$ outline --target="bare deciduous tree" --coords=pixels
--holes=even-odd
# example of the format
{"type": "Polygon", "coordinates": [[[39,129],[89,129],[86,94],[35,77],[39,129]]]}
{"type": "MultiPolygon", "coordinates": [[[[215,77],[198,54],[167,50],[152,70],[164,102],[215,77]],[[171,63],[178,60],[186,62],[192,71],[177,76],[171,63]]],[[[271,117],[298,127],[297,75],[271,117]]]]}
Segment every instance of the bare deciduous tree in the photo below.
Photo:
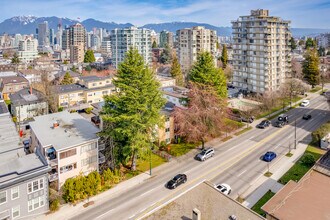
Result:
{"type": "Polygon", "coordinates": [[[302,66],[302,64],[300,62],[293,58],[291,62],[292,68],[292,74],[291,76],[292,78],[303,79],[302,66]]]}
{"type": "Polygon", "coordinates": [[[290,105],[291,107],[292,99],[293,97],[298,95],[299,94],[303,94],[309,90],[310,88],[310,86],[301,80],[299,79],[293,78],[291,79],[287,79],[282,85],[280,89],[281,94],[282,98],[290,98],[290,105]]]}
{"type": "Polygon", "coordinates": [[[176,131],[177,135],[185,137],[188,142],[196,142],[201,141],[202,145],[202,148],[204,148],[204,144],[208,139],[213,138],[221,134],[221,129],[223,128],[225,115],[226,115],[226,103],[223,99],[218,96],[214,89],[208,86],[203,85],[196,83],[190,83],[189,101],[188,108],[189,109],[175,108],[174,115],[177,130],[176,131]]]}

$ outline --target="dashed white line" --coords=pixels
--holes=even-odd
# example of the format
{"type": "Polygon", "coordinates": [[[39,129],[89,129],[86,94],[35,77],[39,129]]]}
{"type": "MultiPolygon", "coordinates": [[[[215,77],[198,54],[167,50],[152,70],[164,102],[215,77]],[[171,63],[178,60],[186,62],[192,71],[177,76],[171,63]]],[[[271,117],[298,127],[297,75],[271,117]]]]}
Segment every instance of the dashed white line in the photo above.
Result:
{"type": "Polygon", "coordinates": [[[239,174],[238,177],[245,173],[247,170],[245,170],[239,174]]]}

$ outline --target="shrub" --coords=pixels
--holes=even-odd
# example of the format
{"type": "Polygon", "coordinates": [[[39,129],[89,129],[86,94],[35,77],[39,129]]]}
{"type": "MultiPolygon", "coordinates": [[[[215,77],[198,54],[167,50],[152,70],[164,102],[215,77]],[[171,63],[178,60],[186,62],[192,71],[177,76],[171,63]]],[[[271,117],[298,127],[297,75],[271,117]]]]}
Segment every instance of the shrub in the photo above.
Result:
{"type": "Polygon", "coordinates": [[[58,110],[58,112],[61,112],[65,109],[63,107],[59,107],[58,110]]]}
{"type": "Polygon", "coordinates": [[[87,108],[86,107],[85,111],[88,115],[89,114],[92,112],[93,108],[91,107],[87,108]]]}
{"type": "Polygon", "coordinates": [[[330,132],[330,122],[328,122],[326,123],[321,126],[316,130],[313,132],[312,133],[312,138],[314,143],[317,143],[318,142],[330,132]]]}
{"type": "Polygon", "coordinates": [[[57,197],[55,200],[51,201],[50,202],[49,207],[51,212],[54,212],[59,210],[60,206],[60,201],[57,197]]]}
{"type": "Polygon", "coordinates": [[[90,65],[87,65],[85,68],[86,71],[91,71],[92,69],[90,65]]]}
{"type": "Polygon", "coordinates": [[[311,166],[315,163],[316,160],[315,159],[314,155],[309,153],[307,153],[302,157],[301,161],[304,165],[311,166]]]}

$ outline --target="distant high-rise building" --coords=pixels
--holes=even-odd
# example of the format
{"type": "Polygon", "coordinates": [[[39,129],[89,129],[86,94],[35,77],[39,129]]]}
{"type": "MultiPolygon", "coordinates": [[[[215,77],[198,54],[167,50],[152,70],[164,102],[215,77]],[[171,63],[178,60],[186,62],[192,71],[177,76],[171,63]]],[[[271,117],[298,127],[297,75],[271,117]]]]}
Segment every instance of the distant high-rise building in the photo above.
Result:
{"type": "Polygon", "coordinates": [[[83,62],[84,58],[85,51],[87,46],[86,43],[86,31],[84,27],[84,26],[79,23],[76,24],[69,27],[64,30],[63,29],[62,40],[62,49],[65,50],[70,49],[70,62],[73,63],[79,63],[83,62]]]}
{"type": "Polygon", "coordinates": [[[166,30],[162,31],[161,30],[159,37],[159,47],[161,48],[165,48],[166,44],[171,48],[173,47],[173,33],[168,31],[164,31],[166,30]]]}
{"type": "Polygon", "coordinates": [[[290,21],[285,21],[278,17],[269,16],[269,10],[257,9],[259,10],[252,10],[250,16],[241,16],[236,21],[232,21],[233,37],[233,82],[234,86],[239,87],[254,92],[262,93],[266,91],[276,91],[284,81],[291,68],[290,63],[290,45],[289,41],[291,37],[291,33],[289,27],[290,21]]]}
{"type": "Polygon", "coordinates": [[[54,29],[49,29],[49,39],[50,45],[54,45],[55,34],[54,29]]]}
{"type": "Polygon", "coordinates": [[[131,28],[116,29],[112,30],[110,36],[112,55],[112,60],[115,67],[118,68],[119,63],[121,63],[124,59],[126,52],[132,47],[137,49],[144,59],[145,63],[149,65],[152,59],[152,54],[151,50],[152,46],[151,37],[151,31],[145,28],[141,29],[136,27],[129,27],[131,28]]]}
{"type": "Polygon", "coordinates": [[[38,24],[38,29],[37,33],[38,37],[38,42],[39,46],[49,46],[49,30],[48,23],[49,22],[45,21],[42,23],[38,24]]]}
{"type": "Polygon", "coordinates": [[[110,40],[105,40],[107,41],[102,41],[101,46],[101,53],[107,56],[111,57],[111,44],[110,40]]]}
{"type": "Polygon", "coordinates": [[[185,72],[189,71],[193,64],[197,59],[198,53],[203,52],[209,52],[213,55],[214,59],[214,63],[216,64],[216,49],[217,35],[215,30],[205,29],[205,27],[199,26],[194,27],[182,29],[177,31],[176,35],[177,39],[178,51],[178,57],[182,70],[185,72]]]}

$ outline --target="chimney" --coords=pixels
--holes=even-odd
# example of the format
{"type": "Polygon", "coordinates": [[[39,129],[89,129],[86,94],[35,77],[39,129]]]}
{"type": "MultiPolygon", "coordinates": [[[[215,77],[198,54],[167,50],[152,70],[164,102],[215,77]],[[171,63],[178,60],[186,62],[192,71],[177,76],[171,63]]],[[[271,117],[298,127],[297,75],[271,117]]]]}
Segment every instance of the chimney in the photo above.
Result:
{"type": "Polygon", "coordinates": [[[192,215],[192,220],[201,220],[201,214],[200,210],[199,210],[196,208],[195,208],[191,211],[193,212],[192,215]]]}

